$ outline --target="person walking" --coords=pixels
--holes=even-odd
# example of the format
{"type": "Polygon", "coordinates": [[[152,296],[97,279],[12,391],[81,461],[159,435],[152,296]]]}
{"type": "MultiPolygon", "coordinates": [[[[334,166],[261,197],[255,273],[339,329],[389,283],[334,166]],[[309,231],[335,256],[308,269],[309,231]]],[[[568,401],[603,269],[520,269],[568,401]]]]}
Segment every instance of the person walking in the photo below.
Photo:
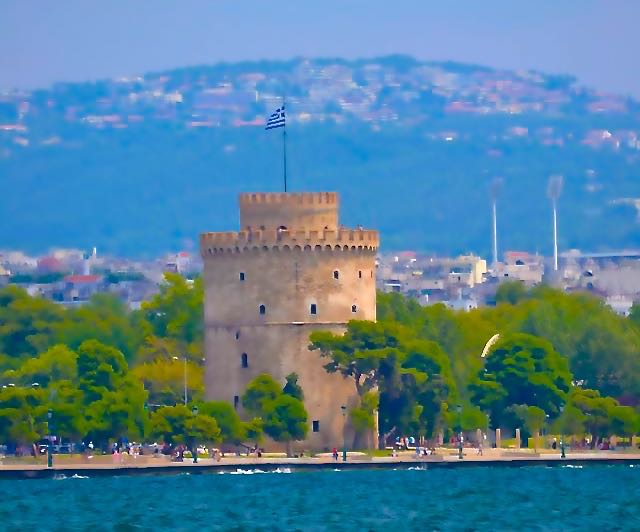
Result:
{"type": "Polygon", "coordinates": [[[336,447],[334,447],[332,451],[333,458],[337,463],[338,459],[338,451],[336,447]]]}

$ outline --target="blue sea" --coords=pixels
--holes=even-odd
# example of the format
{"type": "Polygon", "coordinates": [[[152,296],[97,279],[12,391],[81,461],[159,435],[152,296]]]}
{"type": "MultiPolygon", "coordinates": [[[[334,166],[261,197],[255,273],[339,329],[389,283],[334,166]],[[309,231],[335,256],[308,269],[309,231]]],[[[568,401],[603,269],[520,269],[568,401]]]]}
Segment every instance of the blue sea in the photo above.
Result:
{"type": "Polygon", "coordinates": [[[275,472],[253,470],[219,473],[93,478],[60,476],[51,480],[0,480],[0,530],[310,530],[576,530],[640,530],[640,466],[566,466],[560,467],[524,467],[500,468],[482,467],[415,470],[336,470],[293,472],[285,468],[275,472]]]}

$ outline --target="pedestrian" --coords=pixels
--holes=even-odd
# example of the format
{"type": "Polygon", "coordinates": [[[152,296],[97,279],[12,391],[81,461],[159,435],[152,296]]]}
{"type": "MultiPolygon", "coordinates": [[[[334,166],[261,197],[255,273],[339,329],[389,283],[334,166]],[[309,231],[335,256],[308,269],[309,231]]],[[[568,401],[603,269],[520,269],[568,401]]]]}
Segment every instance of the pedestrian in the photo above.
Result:
{"type": "Polygon", "coordinates": [[[336,447],[334,447],[332,451],[332,455],[335,462],[336,461],[338,460],[338,451],[336,447]]]}

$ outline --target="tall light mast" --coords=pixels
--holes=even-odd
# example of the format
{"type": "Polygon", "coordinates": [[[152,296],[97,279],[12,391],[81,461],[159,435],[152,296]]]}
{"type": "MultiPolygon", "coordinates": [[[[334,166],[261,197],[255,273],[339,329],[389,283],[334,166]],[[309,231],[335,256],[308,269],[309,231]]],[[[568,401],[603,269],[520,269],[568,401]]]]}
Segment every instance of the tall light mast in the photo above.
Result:
{"type": "Polygon", "coordinates": [[[557,228],[557,203],[562,191],[563,185],[563,176],[559,175],[551,175],[548,182],[547,193],[552,202],[553,222],[553,245],[554,271],[558,271],[558,251],[557,228]]]}
{"type": "Polygon", "coordinates": [[[495,270],[498,260],[498,251],[497,228],[497,198],[503,184],[503,179],[500,177],[495,177],[490,184],[490,194],[492,205],[492,233],[493,257],[492,268],[495,270]]]}

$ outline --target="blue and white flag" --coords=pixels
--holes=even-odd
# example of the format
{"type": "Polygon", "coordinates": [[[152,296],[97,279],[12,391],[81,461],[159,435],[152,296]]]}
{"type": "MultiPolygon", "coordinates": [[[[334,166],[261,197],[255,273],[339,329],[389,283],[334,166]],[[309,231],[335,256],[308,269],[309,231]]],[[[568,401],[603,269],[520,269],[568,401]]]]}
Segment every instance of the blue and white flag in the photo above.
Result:
{"type": "Polygon", "coordinates": [[[285,127],[285,109],[284,105],[280,108],[276,109],[276,111],[271,114],[267,121],[265,129],[267,130],[281,127],[285,127]]]}

